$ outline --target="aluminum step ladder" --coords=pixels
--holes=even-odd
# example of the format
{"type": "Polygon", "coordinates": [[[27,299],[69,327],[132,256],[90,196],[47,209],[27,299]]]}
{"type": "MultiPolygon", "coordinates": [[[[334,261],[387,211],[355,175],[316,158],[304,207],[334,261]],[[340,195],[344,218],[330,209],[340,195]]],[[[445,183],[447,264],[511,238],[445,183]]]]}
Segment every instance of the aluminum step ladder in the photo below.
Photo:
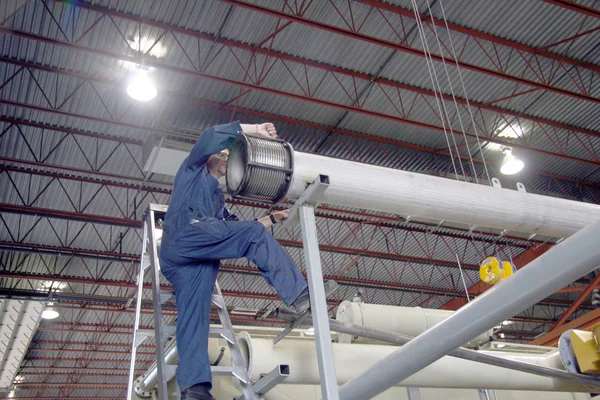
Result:
{"type": "MultiPolygon", "coordinates": [[[[129,373],[127,400],[132,400],[134,389],[139,397],[151,397],[153,388],[145,384],[149,379],[156,382],[156,400],[168,400],[167,382],[175,376],[176,366],[171,361],[175,359],[176,349],[171,339],[175,336],[175,326],[169,325],[163,325],[162,312],[162,305],[174,294],[160,288],[160,269],[158,257],[158,239],[157,231],[163,229],[156,225],[160,218],[164,218],[168,207],[163,205],[150,204],[144,215],[142,249],[136,291],[126,304],[127,308],[136,298],[136,304],[129,373]],[[135,380],[136,351],[138,346],[150,337],[156,337],[156,365],[146,375],[135,380]],[[151,302],[153,309],[154,331],[140,328],[141,307],[143,302],[144,277],[148,271],[152,271],[152,296],[145,303],[151,302]],[[171,345],[165,348],[169,341],[171,345]]],[[[285,366],[279,374],[270,373],[253,385],[250,379],[243,356],[232,325],[220,287],[217,281],[212,298],[212,303],[216,306],[221,324],[220,328],[210,327],[209,337],[222,338],[227,342],[232,360],[232,366],[210,366],[213,376],[229,375],[238,380],[242,394],[238,399],[242,400],[258,400],[256,393],[264,393],[287,376],[285,366]]]]}

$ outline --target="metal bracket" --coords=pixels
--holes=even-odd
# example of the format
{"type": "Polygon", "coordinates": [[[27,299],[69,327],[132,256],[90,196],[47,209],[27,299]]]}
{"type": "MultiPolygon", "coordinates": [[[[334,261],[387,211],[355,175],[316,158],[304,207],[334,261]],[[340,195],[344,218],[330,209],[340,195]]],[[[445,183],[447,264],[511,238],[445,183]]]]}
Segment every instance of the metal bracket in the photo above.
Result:
{"type": "Polygon", "coordinates": [[[291,332],[294,328],[295,329],[309,319],[310,315],[310,311],[308,310],[303,313],[297,316],[297,318],[293,320],[291,324],[290,324],[279,333],[273,340],[273,344],[275,345],[291,332]]]}
{"type": "Polygon", "coordinates": [[[299,208],[305,204],[309,204],[315,207],[321,203],[316,199],[319,199],[323,193],[329,186],[329,177],[326,175],[319,174],[315,180],[311,183],[296,201],[293,206],[289,210],[289,217],[284,221],[283,225],[289,229],[299,222],[299,208]]]}

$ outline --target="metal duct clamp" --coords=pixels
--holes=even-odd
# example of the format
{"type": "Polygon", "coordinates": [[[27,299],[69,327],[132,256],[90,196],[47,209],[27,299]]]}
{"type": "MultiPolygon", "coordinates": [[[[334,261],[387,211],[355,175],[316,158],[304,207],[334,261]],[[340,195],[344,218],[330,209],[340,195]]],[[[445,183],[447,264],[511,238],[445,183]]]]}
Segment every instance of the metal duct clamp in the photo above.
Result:
{"type": "Polygon", "coordinates": [[[230,149],[226,178],[227,190],[231,196],[241,198],[248,198],[276,203],[282,200],[288,192],[292,180],[294,163],[294,152],[291,144],[279,139],[265,139],[254,136],[242,134],[230,149]]]}

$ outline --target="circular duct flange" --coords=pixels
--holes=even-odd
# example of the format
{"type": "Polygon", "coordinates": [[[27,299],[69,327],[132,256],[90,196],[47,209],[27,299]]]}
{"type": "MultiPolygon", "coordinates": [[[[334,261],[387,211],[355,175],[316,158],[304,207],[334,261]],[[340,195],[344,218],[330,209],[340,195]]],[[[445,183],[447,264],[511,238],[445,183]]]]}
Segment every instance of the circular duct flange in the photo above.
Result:
{"type": "Polygon", "coordinates": [[[271,140],[249,135],[241,135],[239,139],[234,143],[230,150],[226,178],[228,192],[231,196],[255,199],[277,203],[285,197],[291,183],[293,172],[293,147],[288,143],[281,140],[271,140]]]}
{"type": "Polygon", "coordinates": [[[145,378],[145,375],[141,375],[143,376],[138,377],[134,383],[134,390],[136,395],[143,398],[150,398],[152,395],[152,390],[142,389],[143,382],[145,378]]]}

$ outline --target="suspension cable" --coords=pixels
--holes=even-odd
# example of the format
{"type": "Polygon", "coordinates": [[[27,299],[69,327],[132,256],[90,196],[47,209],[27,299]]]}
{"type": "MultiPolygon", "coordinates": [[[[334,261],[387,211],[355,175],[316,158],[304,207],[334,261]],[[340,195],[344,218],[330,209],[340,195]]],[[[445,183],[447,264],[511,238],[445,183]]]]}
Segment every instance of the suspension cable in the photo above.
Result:
{"type": "MultiPolygon", "coordinates": [[[[472,111],[467,91],[465,85],[455,49],[445,13],[442,2],[443,1],[439,0],[440,7],[442,15],[450,43],[452,56],[454,59],[464,95],[467,107],[468,112],[470,116],[472,123],[477,142],[481,155],[484,168],[488,181],[488,182],[491,187],[491,180],[480,139],[475,118],[472,111]]],[[[435,24],[433,24],[435,31],[435,24]]]]}
{"type": "MultiPolygon", "coordinates": [[[[441,96],[442,91],[436,76],[433,61],[429,52],[422,23],[416,2],[416,0],[411,0],[417,25],[417,30],[422,43],[427,67],[432,83],[434,95],[446,141],[450,154],[450,156],[454,171],[457,180],[459,180],[458,172],[454,158],[452,147],[448,136],[448,132],[446,128],[446,120],[444,117],[444,111],[442,109],[444,106],[441,96]],[[439,91],[439,95],[436,87],[436,82],[438,83],[439,91]]],[[[464,170],[461,162],[460,165],[462,171],[464,176],[464,170]]],[[[451,135],[454,141],[453,133],[451,130],[451,135]]],[[[457,150],[457,157],[458,155],[458,148],[457,150]]],[[[459,161],[460,163],[460,157],[458,157],[459,161]]]]}
{"type": "MultiPolygon", "coordinates": [[[[444,52],[442,48],[441,41],[436,28],[435,24],[431,24],[433,25],[433,31],[438,47],[444,69],[449,86],[449,90],[452,97],[454,106],[460,127],[462,132],[463,138],[468,154],[471,166],[472,173],[475,179],[476,183],[479,183],[477,172],[466,134],[466,130],[463,124],[462,117],[458,107],[458,103],[455,96],[454,89],[452,84],[452,80],[449,73],[447,64],[444,56],[444,52]]],[[[427,4],[428,10],[430,15],[433,15],[430,4],[427,0],[427,4]]],[[[451,55],[455,58],[456,56],[455,54],[451,55]]],[[[475,121],[472,121],[474,126],[475,121]]]]}

